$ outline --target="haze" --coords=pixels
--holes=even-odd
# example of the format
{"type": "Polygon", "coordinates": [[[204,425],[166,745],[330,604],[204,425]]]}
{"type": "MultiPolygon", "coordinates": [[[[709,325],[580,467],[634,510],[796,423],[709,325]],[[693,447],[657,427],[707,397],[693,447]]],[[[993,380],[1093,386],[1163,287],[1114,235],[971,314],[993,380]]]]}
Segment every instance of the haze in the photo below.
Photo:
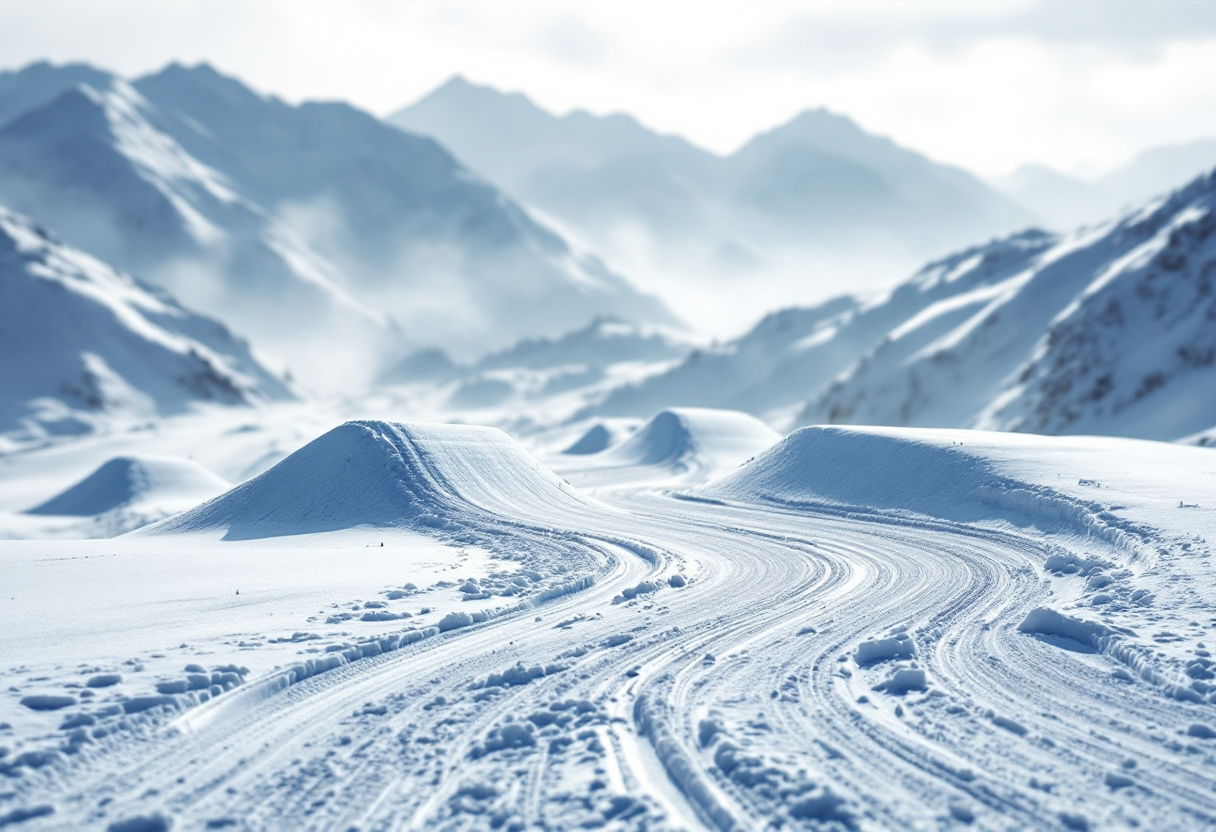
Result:
{"type": "Polygon", "coordinates": [[[3,68],[14,69],[36,59],[92,62],[129,77],[155,70],[172,60],[211,62],[260,89],[289,99],[342,99],[382,115],[409,103],[457,73],[508,90],[521,90],[558,113],[578,106],[597,113],[627,111],[655,129],[679,134],[715,152],[730,152],[756,133],[783,123],[803,108],[823,106],[850,116],[868,131],[893,136],[904,145],[985,176],[1004,175],[1025,162],[1041,163],[1070,174],[1095,175],[1126,162],[1140,149],[1216,135],[1216,6],[1197,0],[1162,2],[890,2],[748,3],[639,2],[591,3],[328,3],[119,0],[102,4],[80,0],[11,0],[5,3],[0,39],[3,68]]]}

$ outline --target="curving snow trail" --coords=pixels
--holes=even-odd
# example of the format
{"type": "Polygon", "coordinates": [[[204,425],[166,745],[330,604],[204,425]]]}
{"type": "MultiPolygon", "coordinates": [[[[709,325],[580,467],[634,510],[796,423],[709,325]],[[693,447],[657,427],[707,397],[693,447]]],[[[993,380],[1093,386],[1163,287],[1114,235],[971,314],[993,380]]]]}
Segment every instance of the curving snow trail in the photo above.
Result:
{"type": "Polygon", "coordinates": [[[29,829],[104,828],[115,820],[173,818],[177,828],[326,829],[810,828],[815,829],[1191,829],[1216,824],[1216,748],[1188,726],[1213,724],[1211,703],[1177,698],[1090,644],[1018,631],[1030,611],[1053,602],[1062,585],[1043,569],[1048,557],[1075,543],[1092,556],[1095,540],[912,517],[892,511],[760,506],[675,496],[646,489],[608,491],[599,501],[549,497],[540,488],[509,518],[473,507],[463,513],[462,530],[505,550],[543,549],[551,560],[599,564],[592,586],[279,688],[253,683],[181,715],[99,741],[62,765],[32,771],[14,783],[15,805],[50,804],[54,813],[20,822],[29,829]]]}

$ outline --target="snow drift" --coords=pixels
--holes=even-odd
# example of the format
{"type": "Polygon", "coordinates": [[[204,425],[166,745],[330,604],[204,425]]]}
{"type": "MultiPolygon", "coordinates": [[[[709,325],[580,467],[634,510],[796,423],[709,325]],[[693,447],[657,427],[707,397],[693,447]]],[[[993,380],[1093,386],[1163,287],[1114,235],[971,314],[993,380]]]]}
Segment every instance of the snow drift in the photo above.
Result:
{"type": "Polygon", "coordinates": [[[226,531],[225,539],[248,539],[366,527],[443,528],[469,514],[514,517],[531,509],[551,514],[564,504],[582,508],[590,503],[501,431],[485,427],[354,421],[336,427],[260,475],[212,501],[149,529],[148,533],[226,531]]]}
{"type": "Polygon", "coordinates": [[[779,441],[781,436],[755,417],[741,412],[700,408],[676,408],[661,411],[628,439],[598,455],[598,460],[610,465],[635,466],[658,466],[681,470],[696,468],[725,470],[738,465],[779,441]]]}
{"type": "Polygon", "coordinates": [[[706,485],[696,495],[731,501],[905,512],[964,523],[987,521],[1032,526],[1044,531],[1094,537],[1122,551],[1130,563],[1153,559],[1161,540],[1157,530],[1170,526],[1181,502],[1198,501],[1210,487],[1211,456],[1208,450],[1146,441],[1092,437],[1054,437],[961,430],[820,426],[800,429],[739,470],[706,485]]]}
{"type": "Polygon", "coordinates": [[[189,508],[228,490],[231,485],[192,460],[167,456],[140,455],[117,457],[106,462],[86,477],[45,502],[29,510],[30,514],[78,516],[94,516],[117,509],[156,505],[168,508],[162,516],[189,508]]]}

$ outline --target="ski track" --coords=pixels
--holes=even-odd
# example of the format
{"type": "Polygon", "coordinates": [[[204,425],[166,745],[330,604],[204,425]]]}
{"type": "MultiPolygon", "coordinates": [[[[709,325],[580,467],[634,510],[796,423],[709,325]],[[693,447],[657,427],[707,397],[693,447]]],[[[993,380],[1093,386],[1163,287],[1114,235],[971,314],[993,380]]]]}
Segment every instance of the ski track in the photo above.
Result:
{"type": "Polygon", "coordinates": [[[241,690],[200,707],[212,710],[190,730],[164,723],[97,744],[63,764],[31,772],[10,786],[24,803],[54,803],[55,814],[22,822],[19,829],[101,828],[117,819],[161,812],[178,820],[176,828],[311,829],[740,828],[934,829],[1119,828],[1184,829],[1216,824],[1216,761],[1212,752],[1175,741],[1179,727],[1210,719],[1206,707],[1167,699],[1153,685],[1114,678],[1115,662],[1016,632],[1018,621],[1048,597],[1041,539],[950,524],[704,503],[638,490],[607,497],[621,513],[590,507],[509,522],[470,513],[469,526],[506,546],[556,547],[603,564],[592,588],[312,677],[262,699],[241,690]],[[872,689],[895,665],[858,666],[852,658],[859,642],[906,631],[928,676],[928,691],[894,695],[872,689]],[[475,690],[474,685],[517,664],[563,666],[525,684],[475,690]],[[658,592],[615,604],[614,596],[648,577],[662,584],[658,592]],[[487,747],[514,727],[523,744],[487,747]],[[668,587],[665,579],[678,571],[689,578],[688,587],[668,587]],[[1130,785],[1108,786],[1110,771],[1130,777],[1130,785]],[[536,714],[559,721],[523,729],[536,714]]]}

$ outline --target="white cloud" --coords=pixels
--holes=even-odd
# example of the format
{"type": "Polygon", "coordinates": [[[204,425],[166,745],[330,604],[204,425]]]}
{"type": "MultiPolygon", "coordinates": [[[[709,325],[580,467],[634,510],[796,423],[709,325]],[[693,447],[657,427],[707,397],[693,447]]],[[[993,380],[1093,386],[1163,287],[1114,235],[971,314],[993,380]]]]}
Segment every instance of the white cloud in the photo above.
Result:
{"type": "Polygon", "coordinates": [[[933,156],[988,174],[1001,173],[1024,161],[1039,161],[1067,170],[1096,170],[1118,164],[1145,146],[1216,134],[1216,4],[1201,0],[1145,3],[1129,0],[856,2],[658,2],[395,2],[384,0],[317,2],[210,0],[7,0],[0,12],[0,53],[11,68],[39,58],[89,61],[129,76],[156,69],[171,60],[206,61],[289,100],[340,97],[382,114],[410,102],[457,72],[500,87],[526,91],[540,103],[560,112],[579,105],[596,112],[626,110],[658,128],[724,152],[808,106],[826,106],[933,156]]]}

